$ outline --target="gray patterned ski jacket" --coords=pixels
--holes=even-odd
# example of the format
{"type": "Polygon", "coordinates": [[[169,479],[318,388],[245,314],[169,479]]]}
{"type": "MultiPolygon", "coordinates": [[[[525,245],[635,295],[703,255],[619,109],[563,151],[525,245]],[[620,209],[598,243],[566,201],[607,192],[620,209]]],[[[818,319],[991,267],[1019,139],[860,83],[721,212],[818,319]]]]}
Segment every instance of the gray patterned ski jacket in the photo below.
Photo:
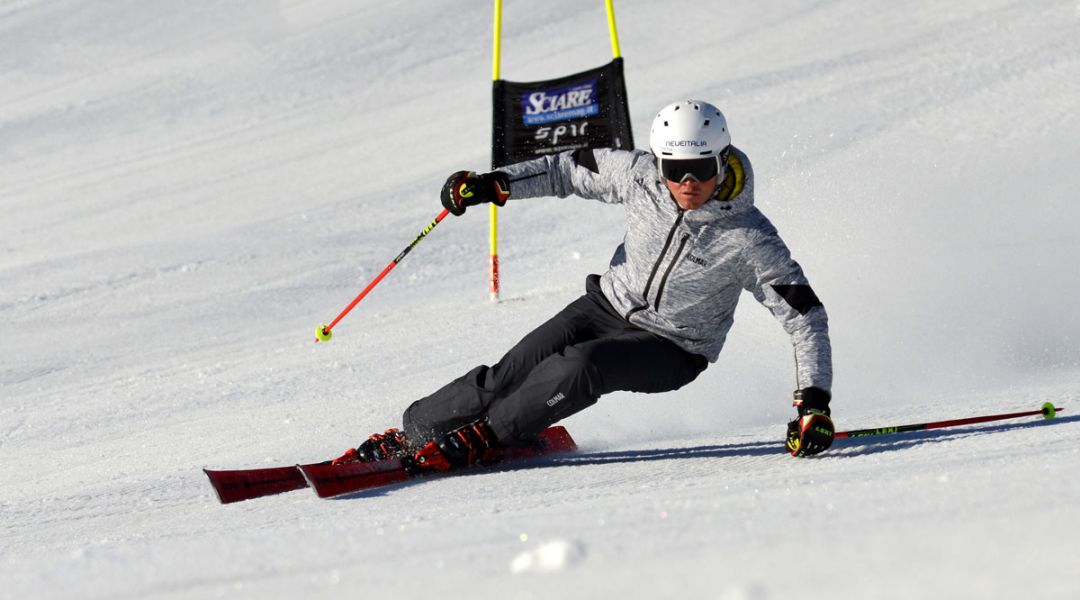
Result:
{"type": "Polygon", "coordinates": [[[827,313],[773,225],[753,204],[754,174],[746,154],[733,147],[726,172],[716,196],[699,209],[687,211],[676,205],[659,174],[651,152],[602,149],[565,152],[499,168],[511,179],[511,199],[572,195],[625,206],[629,228],[601,280],[602,291],[614,307],[631,323],[671,340],[684,349],[716,362],[732,324],[735,308],[744,288],[773,313],[793,341],[799,389],[814,386],[831,391],[832,367],[827,313]]]}

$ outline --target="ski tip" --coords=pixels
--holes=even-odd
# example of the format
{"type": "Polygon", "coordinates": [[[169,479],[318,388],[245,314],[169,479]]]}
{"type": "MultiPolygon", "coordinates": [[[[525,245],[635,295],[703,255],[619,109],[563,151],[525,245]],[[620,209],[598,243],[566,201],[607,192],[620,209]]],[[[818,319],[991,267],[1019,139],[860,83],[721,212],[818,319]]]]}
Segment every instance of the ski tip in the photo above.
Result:
{"type": "Polygon", "coordinates": [[[223,495],[214,471],[203,467],[203,472],[208,478],[214,491],[216,496],[221,504],[227,504],[231,502],[223,495]]]}
{"type": "Polygon", "coordinates": [[[306,467],[306,465],[297,464],[296,467],[299,470],[308,486],[310,488],[318,494],[317,488],[314,484],[313,480],[313,476],[306,467]]]}
{"type": "Polygon", "coordinates": [[[300,470],[308,484],[319,498],[329,498],[402,481],[410,478],[413,474],[407,470],[401,458],[393,458],[371,462],[351,463],[335,466],[329,464],[300,466],[300,470]]]}
{"type": "Polygon", "coordinates": [[[320,476],[319,466],[315,465],[299,465],[298,463],[297,467],[303,476],[309,488],[320,498],[330,498],[335,494],[327,493],[325,484],[321,481],[320,476]]]}

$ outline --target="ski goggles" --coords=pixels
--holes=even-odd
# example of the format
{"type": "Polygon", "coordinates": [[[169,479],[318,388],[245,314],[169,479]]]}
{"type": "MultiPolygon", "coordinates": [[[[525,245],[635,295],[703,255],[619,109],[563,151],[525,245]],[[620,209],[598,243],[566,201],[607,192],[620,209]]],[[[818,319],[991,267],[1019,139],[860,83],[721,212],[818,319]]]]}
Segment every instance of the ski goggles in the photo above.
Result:
{"type": "Polygon", "coordinates": [[[682,159],[662,158],[658,159],[658,168],[662,176],[668,180],[681,183],[689,179],[698,182],[706,181],[717,176],[726,165],[729,150],[725,148],[718,156],[689,159],[682,159]]]}

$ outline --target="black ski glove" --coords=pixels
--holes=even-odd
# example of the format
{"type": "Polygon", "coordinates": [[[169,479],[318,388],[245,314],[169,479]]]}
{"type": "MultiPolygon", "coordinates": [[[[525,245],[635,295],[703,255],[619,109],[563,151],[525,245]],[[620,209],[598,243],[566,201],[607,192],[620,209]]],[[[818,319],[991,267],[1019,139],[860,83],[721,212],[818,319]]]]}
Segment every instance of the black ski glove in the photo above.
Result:
{"type": "Polygon", "coordinates": [[[797,409],[799,416],[788,423],[786,446],[792,456],[801,457],[817,454],[829,448],[833,441],[835,429],[830,416],[829,403],[832,395],[827,391],[814,386],[794,392],[794,405],[797,409]]]}
{"type": "Polygon", "coordinates": [[[503,206],[510,195],[508,175],[498,171],[482,174],[469,171],[458,171],[451,175],[447,180],[442,189],[440,198],[443,206],[456,216],[463,215],[467,207],[487,202],[491,202],[499,206],[503,206]]]}

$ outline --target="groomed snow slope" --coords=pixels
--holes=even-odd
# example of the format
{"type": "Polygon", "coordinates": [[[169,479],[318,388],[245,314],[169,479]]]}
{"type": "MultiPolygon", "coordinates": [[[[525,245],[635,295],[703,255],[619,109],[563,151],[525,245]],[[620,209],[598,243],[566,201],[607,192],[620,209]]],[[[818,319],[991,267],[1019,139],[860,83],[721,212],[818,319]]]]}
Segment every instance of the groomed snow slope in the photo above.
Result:
{"type": "MultiPolygon", "coordinates": [[[[323,460],[398,419],[406,404],[478,363],[491,363],[519,337],[581,293],[586,273],[603,271],[625,223],[620,209],[575,199],[522,201],[501,212],[504,303],[486,301],[486,210],[443,222],[337,329],[332,344],[312,344],[313,328],[329,319],[439,212],[437,190],[454,169],[483,169],[490,154],[490,3],[473,2],[361,3],[339,0],[156,3],[7,0],[0,9],[0,595],[9,598],[400,597],[636,597],[1077,598],[1080,481],[1080,328],[1076,189],[1080,189],[1080,8],[1074,0],[919,2],[617,2],[636,140],[643,148],[655,109],[684,96],[708,99],[725,108],[735,141],[755,161],[758,205],[774,220],[830,311],[836,367],[834,415],[842,430],[1031,409],[1049,400],[1068,408],[1060,417],[839,443],[817,460],[793,460],[779,447],[794,379],[789,341],[765,310],[746,297],[724,354],[694,385],[664,396],[615,394],[566,422],[582,452],[520,470],[479,472],[323,502],[307,491],[220,506],[200,470],[323,460]]],[[[602,64],[610,54],[601,2],[506,2],[503,77],[540,80],[602,64]]]]}

